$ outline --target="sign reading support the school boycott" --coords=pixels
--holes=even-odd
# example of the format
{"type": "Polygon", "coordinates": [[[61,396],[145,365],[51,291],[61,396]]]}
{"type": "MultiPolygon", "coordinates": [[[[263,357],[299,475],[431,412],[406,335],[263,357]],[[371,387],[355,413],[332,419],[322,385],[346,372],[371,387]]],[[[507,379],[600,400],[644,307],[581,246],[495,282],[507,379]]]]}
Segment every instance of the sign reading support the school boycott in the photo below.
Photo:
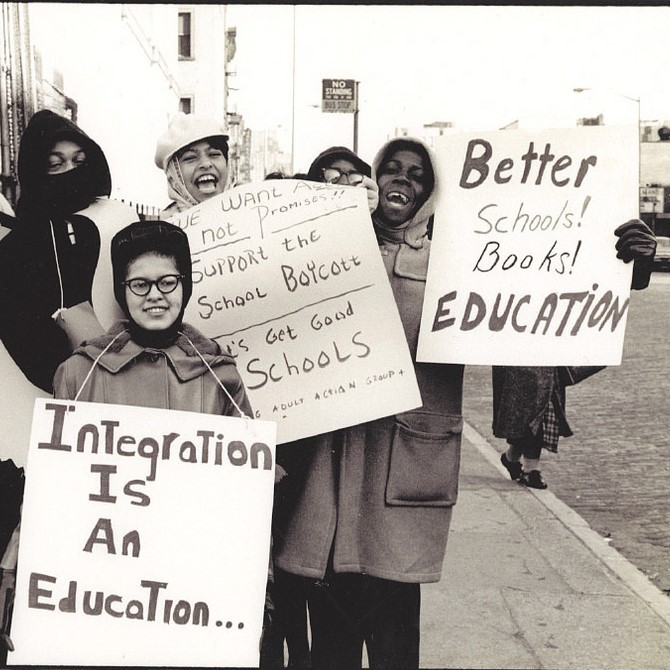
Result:
{"type": "Polygon", "coordinates": [[[180,411],[37,398],[33,418],[22,520],[12,638],[16,650],[9,656],[10,664],[108,666],[257,667],[269,560],[276,427],[274,423],[180,411]]]}
{"type": "Polygon", "coordinates": [[[634,127],[591,127],[536,132],[509,130],[472,136],[448,136],[437,148],[443,188],[437,210],[419,340],[418,360],[448,363],[514,365],[617,365],[621,362],[632,269],[616,257],[614,228],[632,218],[637,218],[637,140],[634,127]]]}
{"type": "Polygon", "coordinates": [[[188,234],[193,261],[193,294],[184,318],[234,356],[257,417],[278,422],[278,442],[285,442],[420,407],[421,401],[406,340],[369,217],[365,189],[294,180],[273,180],[234,188],[170,219],[188,234]]]}

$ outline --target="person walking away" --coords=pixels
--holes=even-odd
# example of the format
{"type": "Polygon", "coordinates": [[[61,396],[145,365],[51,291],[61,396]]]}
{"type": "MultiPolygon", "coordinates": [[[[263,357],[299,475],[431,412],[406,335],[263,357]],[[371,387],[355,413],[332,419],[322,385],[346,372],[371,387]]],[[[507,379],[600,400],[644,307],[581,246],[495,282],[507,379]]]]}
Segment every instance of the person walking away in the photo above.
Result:
{"type": "MultiPolygon", "coordinates": [[[[536,489],[546,489],[548,485],[541,474],[540,461],[543,448],[556,454],[560,437],[568,437],[573,434],[566,416],[566,387],[579,382],[603,368],[597,366],[577,367],[527,366],[492,366],[493,408],[493,432],[496,437],[506,439],[508,447],[501,455],[500,460],[512,479],[528,487],[536,489]]],[[[655,236],[646,224],[640,220],[633,219],[620,226],[614,231],[616,238],[615,249],[617,256],[625,263],[634,262],[631,286],[632,290],[641,290],[649,286],[656,246],[655,236]]]]}

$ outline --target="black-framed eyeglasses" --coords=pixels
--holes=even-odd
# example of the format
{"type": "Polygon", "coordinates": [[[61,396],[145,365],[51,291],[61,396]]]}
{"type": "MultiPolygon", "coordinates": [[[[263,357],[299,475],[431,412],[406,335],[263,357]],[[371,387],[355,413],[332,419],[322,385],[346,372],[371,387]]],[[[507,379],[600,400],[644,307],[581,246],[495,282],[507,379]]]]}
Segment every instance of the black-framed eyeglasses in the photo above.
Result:
{"type": "Polygon", "coordinates": [[[138,296],[146,296],[150,291],[154,284],[162,294],[167,294],[171,293],[176,289],[184,275],[173,274],[169,274],[161,277],[156,280],[151,280],[144,278],[133,278],[123,282],[130,290],[134,294],[138,296]]]}
{"type": "Polygon", "coordinates": [[[321,169],[326,183],[337,183],[342,177],[346,177],[348,185],[358,185],[363,181],[364,175],[359,172],[355,171],[346,172],[338,168],[332,167],[329,167],[321,169]]]}

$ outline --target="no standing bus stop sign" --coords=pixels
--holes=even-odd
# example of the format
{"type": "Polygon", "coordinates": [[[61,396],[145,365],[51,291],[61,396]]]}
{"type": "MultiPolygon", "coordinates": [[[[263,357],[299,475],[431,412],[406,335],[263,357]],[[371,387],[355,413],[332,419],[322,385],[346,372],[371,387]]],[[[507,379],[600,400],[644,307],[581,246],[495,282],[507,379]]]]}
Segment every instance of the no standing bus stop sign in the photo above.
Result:
{"type": "Polygon", "coordinates": [[[322,112],[349,113],[353,113],[357,111],[357,91],[354,79],[322,79],[322,112]]]}

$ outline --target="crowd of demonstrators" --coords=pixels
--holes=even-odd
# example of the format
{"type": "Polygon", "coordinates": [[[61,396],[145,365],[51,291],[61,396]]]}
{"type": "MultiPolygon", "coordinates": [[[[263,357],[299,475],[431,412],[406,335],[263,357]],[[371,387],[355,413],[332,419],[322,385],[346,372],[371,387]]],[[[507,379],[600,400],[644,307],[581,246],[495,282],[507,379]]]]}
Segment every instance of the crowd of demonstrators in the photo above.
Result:
{"type": "MultiPolygon", "coordinates": [[[[435,156],[422,140],[406,137],[389,140],[380,148],[371,166],[344,146],[330,147],[316,157],[307,172],[292,177],[366,189],[372,224],[411,354],[422,401],[422,407],[282,445],[277,448],[277,473],[289,472],[276,489],[269,585],[274,562],[276,607],[272,622],[265,616],[261,668],[284,668],[284,642],[289,650],[289,667],[338,670],[361,669],[364,644],[371,669],[411,669],[419,666],[421,584],[440,581],[453,507],[457,500],[462,426],[463,365],[416,362],[416,354],[440,175],[435,156]]],[[[92,278],[100,252],[100,233],[91,221],[75,213],[111,190],[109,170],[101,148],[72,123],[50,112],[38,112],[26,127],[19,155],[21,190],[15,229],[0,242],[0,253],[15,264],[0,267],[0,303],[8,315],[0,332],[9,351],[30,379],[59,398],[192,410],[223,415],[251,415],[251,407],[233,358],[182,319],[192,292],[191,259],[186,233],[165,221],[136,222],[116,233],[111,242],[113,292],[125,318],[104,332],[90,308],[92,278]],[[69,335],[52,318],[52,313],[81,306],[85,315],[69,335]]],[[[565,390],[556,367],[494,367],[494,422],[496,434],[509,440],[510,449],[501,457],[511,476],[530,486],[542,487],[538,450],[571,433],[565,417],[565,390]]],[[[219,121],[179,113],[158,140],[154,162],[166,175],[171,203],[160,215],[164,219],[222,193],[228,186],[228,137],[219,121]]],[[[625,262],[635,261],[633,289],[647,286],[655,248],[654,236],[642,222],[635,220],[617,228],[617,255],[625,262]]],[[[267,596],[266,615],[273,609],[272,597],[267,596]]]]}
{"type": "Polygon", "coordinates": [[[91,303],[91,289],[100,251],[100,231],[90,218],[77,214],[98,199],[111,195],[111,178],[109,168],[101,148],[71,121],[48,110],[42,110],[32,116],[22,136],[18,156],[19,199],[16,205],[16,222],[12,230],[0,241],[0,308],[4,317],[0,321],[0,336],[8,352],[28,379],[43,391],[51,392],[54,373],[59,364],[69,356],[77,342],[104,331],[94,314],[91,303]]]}
{"type": "MultiPolygon", "coordinates": [[[[493,408],[493,432],[496,437],[506,439],[507,448],[500,457],[511,478],[531,488],[544,489],[548,487],[540,471],[540,460],[543,449],[556,453],[560,437],[568,437],[573,434],[566,417],[566,387],[577,383],[601,370],[599,366],[571,367],[531,366],[492,366],[493,408]]],[[[635,290],[645,289],[649,284],[656,247],[655,237],[651,231],[641,220],[633,219],[617,227],[615,233],[617,239],[614,246],[617,257],[627,264],[634,261],[631,288],[635,290]]]]}

